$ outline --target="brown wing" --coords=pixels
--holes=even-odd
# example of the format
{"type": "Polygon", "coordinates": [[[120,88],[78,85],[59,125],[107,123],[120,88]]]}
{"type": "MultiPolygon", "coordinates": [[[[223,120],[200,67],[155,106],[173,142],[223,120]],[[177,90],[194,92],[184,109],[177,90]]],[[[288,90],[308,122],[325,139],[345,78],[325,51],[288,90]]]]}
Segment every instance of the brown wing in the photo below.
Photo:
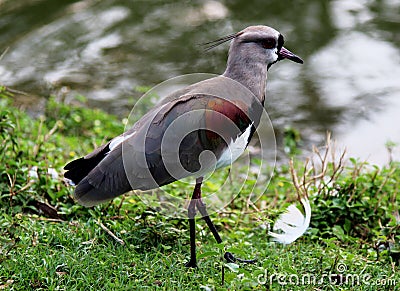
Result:
{"type": "Polygon", "coordinates": [[[213,166],[229,142],[237,138],[249,124],[253,122],[251,101],[246,101],[243,97],[228,99],[205,94],[188,94],[168,102],[161,103],[160,107],[153,109],[135,124],[132,129],[119,137],[130,136],[126,140],[111,148],[109,143],[84,158],[72,162],[66,166],[66,177],[78,182],[75,192],[75,196],[82,205],[91,206],[113,198],[132,189],[148,190],[153,189],[191,175],[201,175],[213,166]],[[200,160],[201,154],[205,149],[214,155],[213,159],[200,160]]]}

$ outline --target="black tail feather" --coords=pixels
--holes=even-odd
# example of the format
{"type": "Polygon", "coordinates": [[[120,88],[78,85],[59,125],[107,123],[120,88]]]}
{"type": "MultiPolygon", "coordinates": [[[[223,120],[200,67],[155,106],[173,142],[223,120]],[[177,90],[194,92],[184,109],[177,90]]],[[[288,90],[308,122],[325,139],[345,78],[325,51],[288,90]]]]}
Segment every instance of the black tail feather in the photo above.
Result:
{"type": "Polygon", "coordinates": [[[106,155],[109,150],[108,143],[96,150],[91,154],[87,156],[74,160],[67,164],[63,169],[68,171],[64,173],[64,177],[73,181],[75,185],[76,185],[94,169],[103,159],[106,155]]]}
{"type": "Polygon", "coordinates": [[[123,163],[122,147],[115,148],[111,152],[107,143],[90,154],[86,156],[70,162],[64,168],[66,171],[64,177],[73,181],[76,186],[74,194],[74,198],[82,205],[90,207],[112,199],[131,190],[132,188],[126,175],[123,163]]]}
{"type": "Polygon", "coordinates": [[[64,168],[64,169],[68,171],[64,173],[64,177],[73,181],[75,185],[79,184],[80,181],[89,174],[90,171],[97,166],[97,164],[101,161],[103,157],[97,157],[89,159],[84,159],[86,158],[82,157],[67,164],[64,168]]]}

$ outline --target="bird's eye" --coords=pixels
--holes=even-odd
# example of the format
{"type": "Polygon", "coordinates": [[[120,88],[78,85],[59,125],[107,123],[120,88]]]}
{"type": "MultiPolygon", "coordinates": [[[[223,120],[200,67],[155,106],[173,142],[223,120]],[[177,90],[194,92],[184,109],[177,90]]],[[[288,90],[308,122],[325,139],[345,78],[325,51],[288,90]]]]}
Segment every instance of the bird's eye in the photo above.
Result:
{"type": "Polygon", "coordinates": [[[262,43],[263,48],[267,49],[271,49],[276,47],[276,40],[273,38],[269,38],[262,40],[261,45],[262,43]]]}

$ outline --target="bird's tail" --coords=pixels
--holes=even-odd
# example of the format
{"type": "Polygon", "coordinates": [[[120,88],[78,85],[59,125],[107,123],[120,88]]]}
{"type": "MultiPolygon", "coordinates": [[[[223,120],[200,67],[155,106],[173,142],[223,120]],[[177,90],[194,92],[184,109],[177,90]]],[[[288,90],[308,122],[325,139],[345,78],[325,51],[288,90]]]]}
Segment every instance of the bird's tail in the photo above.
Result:
{"type": "Polygon", "coordinates": [[[64,177],[71,180],[75,185],[78,185],[82,179],[88,175],[90,171],[91,171],[104,159],[108,152],[108,145],[110,144],[106,144],[96,149],[93,153],[92,153],[84,157],[74,160],[67,164],[64,168],[67,172],[64,173],[64,177]]]}
{"type": "Polygon", "coordinates": [[[76,186],[74,194],[74,198],[82,205],[89,207],[93,206],[112,199],[132,189],[131,188],[123,165],[122,156],[119,150],[113,150],[111,153],[109,149],[109,144],[105,144],[89,155],[70,162],[63,168],[68,171],[64,173],[64,177],[71,180],[76,186]]]}

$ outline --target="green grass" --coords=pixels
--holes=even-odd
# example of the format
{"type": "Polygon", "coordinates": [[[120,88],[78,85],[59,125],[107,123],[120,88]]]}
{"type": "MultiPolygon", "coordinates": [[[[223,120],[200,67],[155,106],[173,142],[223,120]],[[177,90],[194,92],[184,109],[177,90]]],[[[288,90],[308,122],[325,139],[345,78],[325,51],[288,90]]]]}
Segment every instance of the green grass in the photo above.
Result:
{"type": "Polygon", "coordinates": [[[261,283],[272,281],[271,290],[279,290],[280,286],[279,282],[286,283],[281,290],[313,290],[318,287],[328,290],[379,290],[368,285],[384,280],[388,283],[387,290],[396,290],[393,284],[399,280],[398,267],[392,265],[388,254],[382,254],[378,260],[374,251],[358,245],[342,245],[336,241],[328,240],[312,241],[309,237],[305,237],[292,245],[284,247],[268,241],[265,232],[261,229],[249,229],[244,226],[233,229],[221,228],[221,232],[228,243],[247,255],[257,255],[258,261],[255,265],[227,266],[221,258],[221,253],[207,231],[203,232],[199,239],[199,253],[206,256],[199,260],[199,269],[189,269],[183,266],[188,258],[187,232],[181,228],[171,233],[167,225],[145,227],[125,217],[117,220],[104,219],[104,223],[127,244],[123,246],[116,242],[98,226],[94,219],[68,222],[57,222],[41,221],[38,217],[21,215],[14,218],[12,235],[16,240],[5,245],[2,250],[7,252],[2,259],[1,278],[14,281],[10,286],[15,290],[43,289],[92,290],[132,290],[136,288],[161,289],[174,290],[178,289],[197,290],[204,286],[214,289],[266,289],[261,283]],[[289,284],[314,276],[317,281],[315,286],[303,286],[289,284]],[[341,285],[335,284],[339,280],[343,280],[340,275],[347,276],[360,281],[360,285],[350,283],[358,281],[349,281],[341,285]],[[222,285],[222,266],[225,266],[225,281],[222,285]],[[341,266],[345,266],[345,272],[339,272],[341,266]]]}
{"type": "MultiPolygon", "coordinates": [[[[197,250],[199,269],[189,269],[183,266],[189,258],[189,237],[187,220],[168,217],[148,207],[136,193],[90,209],[77,205],[72,198],[73,189],[62,178],[62,168],[66,162],[89,152],[97,145],[123,131],[123,125],[114,117],[100,111],[60,103],[50,98],[42,118],[34,119],[13,106],[11,97],[5,88],[0,88],[0,290],[195,290],[400,290],[399,260],[400,246],[399,205],[400,165],[395,162],[381,168],[367,165],[353,159],[345,166],[326,161],[326,167],[321,178],[313,179],[319,172],[310,171],[299,158],[294,157],[294,168],[284,165],[277,167],[268,189],[258,200],[252,202],[247,199],[250,193],[261,194],[263,185],[253,188],[257,177],[250,175],[238,197],[220,213],[214,213],[212,217],[224,241],[220,246],[216,243],[202,219],[197,219],[197,250]],[[309,196],[313,213],[310,230],[291,245],[283,246],[271,241],[267,234],[268,228],[287,206],[296,201],[297,193],[309,196]],[[255,264],[227,264],[222,257],[225,250],[247,259],[258,257],[255,264]],[[122,241],[123,246],[102,228],[101,223],[122,241]],[[61,175],[53,177],[47,172],[52,167],[61,175]],[[293,184],[293,173],[301,183],[296,188],[293,184]],[[36,178],[29,174],[33,169],[37,174],[36,178]]],[[[205,194],[217,189],[228,176],[240,175],[244,169],[238,166],[231,169],[230,174],[226,169],[216,172],[203,188],[205,194]]],[[[163,188],[174,196],[188,197],[193,189],[181,182],[163,188]]],[[[228,183],[225,195],[233,195],[238,187],[236,178],[228,183]]],[[[292,154],[296,154],[295,144],[300,138],[298,134],[292,143],[288,134],[286,143],[290,144],[292,154]]],[[[261,162],[255,158],[251,161],[255,165],[261,162]]]]}

